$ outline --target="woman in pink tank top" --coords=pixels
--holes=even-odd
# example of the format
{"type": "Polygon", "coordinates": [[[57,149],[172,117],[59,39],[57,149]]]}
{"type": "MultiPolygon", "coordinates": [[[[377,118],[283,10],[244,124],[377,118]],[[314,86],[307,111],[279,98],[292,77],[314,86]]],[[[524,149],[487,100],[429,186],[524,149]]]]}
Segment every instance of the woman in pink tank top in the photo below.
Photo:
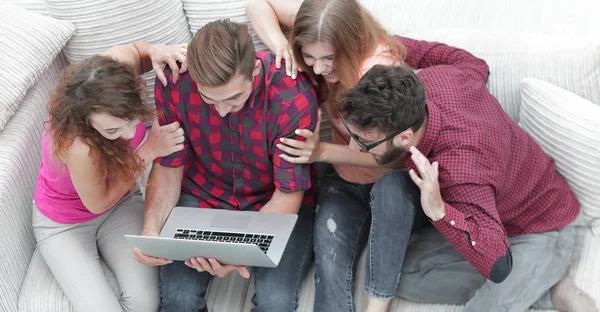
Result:
{"type": "Polygon", "coordinates": [[[183,131],[177,123],[161,126],[156,121],[154,108],[142,100],[143,81],[140,77],[142,66],[153,55],[174,55],[181,47],[150,46],[143,42],[111,48],[102,55],[97,55],[65,69],[48,103],[49,119],[46,124],[42,140],[42,160],[35,190],[33,224],[37,245],[42,256],[76,311],[156,311],[159,301],[157,269],[136,262],[131,255],[132,249],[123,237],[127,234],[138,234],[142,232],[144,203],[136,180],[156,157],[163,157],[182,149],[183,131]],[[116,277],[120,296],[116,296],[102,269],[101,262],[105,262],[116,277]],[[145,123],[153,122],[146,141],[142,143],[146,133],[145,123]],[[147,59],[140,62],[140,56],[147,59]]]}

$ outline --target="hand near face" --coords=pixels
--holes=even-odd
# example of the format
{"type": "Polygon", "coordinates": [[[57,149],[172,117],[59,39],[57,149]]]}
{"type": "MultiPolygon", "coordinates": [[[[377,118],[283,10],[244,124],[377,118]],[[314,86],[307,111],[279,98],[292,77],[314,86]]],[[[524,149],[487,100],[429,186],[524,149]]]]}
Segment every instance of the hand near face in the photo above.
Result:
{"type": "Polygon", "coordinates": [[[249,278],[250,274],[248,270],[245,266],[237,265],[231,265],[223,264],[219,263],[216,259],[212,258],[207,259],[203,257],[196,257],[185,261],[185,265],[198,271],[199,272],[203,272],[205,271],[214,276],[224,277],[228,274],[233,271],[237,271],[241,276],[245,278],[249,278]]]}
{"type": "Polygon", "coordinates": [[[437,221],[441,219],[445,216],[445,206],[441,196],[438,179],[439,175],[439,163],[437,162],[430,163],[428,159],[414,146],[410,148],[411,158],[415,164],[420,174],[417,174],[412,168],[409,172],[409,174],[414,183],[418,186],[421,192],[421,202],[424,213],[433,221],[437,221]]]}

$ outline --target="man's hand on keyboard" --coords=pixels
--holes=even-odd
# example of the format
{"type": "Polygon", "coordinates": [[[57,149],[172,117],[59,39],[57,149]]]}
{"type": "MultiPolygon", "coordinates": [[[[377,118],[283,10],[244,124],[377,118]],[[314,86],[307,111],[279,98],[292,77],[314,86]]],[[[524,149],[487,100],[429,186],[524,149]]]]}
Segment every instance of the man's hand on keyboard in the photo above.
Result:
{"type": "Polygon", "coordinates": [[[237,271],[241,276],[245,278],[249,278],[250,274],[248,270],[245,266],[240,265],[236,265],[220,264],[216,259],[212,258],[207,259],[202,257],[195,257],[184,262],[189,267],[195,269],[199,272],[207,272],[214,276],[224,277],[232,271],[237,271]]]}

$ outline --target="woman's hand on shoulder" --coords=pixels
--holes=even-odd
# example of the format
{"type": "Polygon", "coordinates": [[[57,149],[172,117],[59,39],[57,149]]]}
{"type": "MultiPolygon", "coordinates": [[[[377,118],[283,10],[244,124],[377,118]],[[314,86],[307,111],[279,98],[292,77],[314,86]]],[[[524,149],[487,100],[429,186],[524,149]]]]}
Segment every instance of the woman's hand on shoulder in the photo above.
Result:
{"type": "Polygon", "coordinates": [[[284,60],[286,69],[286,74],[292,78],[292,79],[296,79],[298,73],[299,67],[298,69],[298,64],[293,54],[292,49],[287,40],[281,43],[275,44],[276,66],[279,70],[281,67],[282,60],[284,60]]]}
{"type": "Polygon", "coordinates": [[[167,125],[160,126],[157,120],[154,120],[148,136],[147,140],[144,144],[150,147],[154,152],[154,158],[159,157],[164,157],[176,152],[183,150],[184,136],[184,132],[179,123],[176,121],[167,125]]]}
{"type": "Polygon", "coordinates": [[[172,69],[173,77],[173,83],[177,83],[179,76],[187,71],[187,62],[186,58],[187,50],[187,44],[169,45],[158,43],[153,45],[148,49],[148,54],[151,60],[153,69],[159,80],[165,87],[167,84],[167,79],[164,73],[165,68],[167,65],[172,69]],[[181,62],[181,67],[177,66],[177,62],[181,62]]]}

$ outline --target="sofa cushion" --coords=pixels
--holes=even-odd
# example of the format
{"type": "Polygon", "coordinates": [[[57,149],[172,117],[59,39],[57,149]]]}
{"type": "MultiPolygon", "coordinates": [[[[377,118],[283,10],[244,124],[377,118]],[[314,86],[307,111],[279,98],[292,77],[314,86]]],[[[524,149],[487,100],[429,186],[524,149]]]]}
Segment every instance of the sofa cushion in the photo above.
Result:
{"type": "Polygon", "coordinates": [[[535,35],[463,29],[442,29],[406,35],[418,39],[441,42],[464,49],[485,60],[490,68],[490,76],[488,82],[488,87],[493,95],[497,98],[504,109],[514,121],[518,121],[520,101],[519,86],[522,79],[526,77],[531,77],[545,80],[579,95],[595,103],[600,104],[600,51],[600,45],[593,40],[563,37],[550,37],[535,35]]]}
{"type": "MultiPolygon", "coordinates": [[[[19,299],[19,311],[35,312],[40,311],[64,312],[68,311],[70,312],[74,310],[44,260],[38,248],[36,248],[30,263],[23,285],[19,299]]],[[[115,276],[105,263],[101,260],[101,265],[108,282],[115,294],[118,294],[118,286],[115,276]]]]}
{"type": "MultiPolygon", "coordinates": [[[[228,18],[233,21],[250,25],[248,17],[245,12],[245,7],[248,1],[249,0],[221,0],[217,1],[211,0],[182,0],[184,9],[188,19],[191,30],[193,34],[199,29],[208,23],[214,20],[228,18]]],[[[250,30],[252,35],[256,50],[267,50],[266,46],[261,41],[250,26],[250,30]]]]}
{"type": "Polygon", "coordinates": [[[9,3],[1,3],[0,8],[0,27],[3,37],[0,41],[0,92],[0,133],[10,118],[17,110],[26,93],[38,80],[43,73],[49,66],[63,47],[75,32],[75,26],[71,23],[46,17],[33,13],[9,3]]]}
{"type": "Polygon", "coordinates": [[[0,253],[2,260],[0,264],[0,311],[17,311],[17,303],[22,284],[35,247],[35,241],[32,228],[32,208],[33,192],[41,159],[40,143],[42,134],[43,123],[46,118],[46,105],[50,92],[54,87],[58,76],[64,66],[64,61],[57,58],[41,76],[39,80],[28,91],[14,116],[9,120],[0,136],[0,253]]]}
{"type": "Polygon", "coordinates": [[[519,125],[530,134],[546,153],[553,157],[556,163],[557,169],[568,182],[573,192],[579,201],[586,220],[595,234],[600,234],[600,107],[572,93],[547,82],[531,78],[527,78],[522,81],[521,86],[522,105],[519,125]]]}
{"type": "Polygon", "coordinates": [[[46,5],[45,0],[9,0],[9,2],[11,2],[17,6],[25,9],[31,12],[32,12],[47,16],[51,16],[50,15],[46,7],[46,5]]]}
{"type": "Polygon", "coordinates": [[[518,0],[450,0],[438,1],[406,0],[359,0],[386,28],[396,34],[444,28],[466,28],[491,30],[560,36],[597,36],[600,31],[600,23],[596,23],[595,16],[589,12],[597,12],[597,1],[591,0],[554,1],[550,6],[548,0],[530,0],[526,1],[518,0]]]}
{"type": "MultiPolygon", "coordinates": [[[[54,18],[69,21],[77,26],[77,32],[65,47],[64,52],[71,64],[102,52],[112,46],[131,43],[140,40],[155,43],[175,44],[186,43],[190,40],[191,34],[180,1],[146,0],[113,1],[108,0],[46,0],[48,10],[54,18]]],[[[154,104],[153,88],[155,75],[151,72],[143,75],[147,85],[145,100],[150,104],[154,104]]]]}

